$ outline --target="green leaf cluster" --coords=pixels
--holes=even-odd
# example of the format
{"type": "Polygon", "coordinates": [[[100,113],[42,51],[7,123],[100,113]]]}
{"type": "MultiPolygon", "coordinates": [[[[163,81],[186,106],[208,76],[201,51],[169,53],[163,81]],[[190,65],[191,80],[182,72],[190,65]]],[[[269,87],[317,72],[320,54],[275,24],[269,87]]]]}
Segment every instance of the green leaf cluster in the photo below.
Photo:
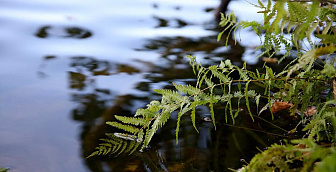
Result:
{"type": "MultiPolygon", "coordinates": [[[[292,115],[300,114],[302,119],[301,123],[305,123],[304,130],[308,140],[299,140],[307,145],[315,145],[316,149],[309,150],[306,154],[309,154],[308,158],[303,154],[301,149],[297,149],[290,145],[274,145],[252,159],[249,165],[239,170],[242,171],[315,171],[325,169],[335,169],[335,167],[330,159],[335,157],[335,147],[334,147],[336,135],[336,79],[335,57],[336,45],[335,6],[336,2],[328,1],[327,2],[314,0],[310,2],[286,1],[276,1],[273,6],[269,0],[266,7],[260,0],[253,6],[263,9],[259,12],[264,14],[264,23],[262,24],[255,21],[244,21],[238,22],[234,20],[235,26],[229,29],[234,31],[247,27],[251,27],[260,38],[263,51],[260,56],[268,55],[270,57],[284,50],[286,51],[282,58],[277,61],[280,62],[296,50],[297,56],[287,66],[283,71],[277,74],[273,74],[272,70],[265,66],[266,70],[264,85],[270,89],[275,90],[269,97],[292,104],[292,106],[289,110],[292,115]],[[327,148],[319,147],[315,142],[328,142],[333,144],[327,148]],[[290,164],[296,161],[301,161],[303,166],[296,169],[290,164]],[[315,162],[322,160],[319,164],[315,166],[315,162]],[[330,152],[324,151],[327,149],[332,151],[330,152]]],[[[230,18],[224,16],[221,20],[227,20],[230,18]]],[[[269,105],[275,103],[270,98],[269,105]]],[[[234,18],[232,14],[227,14],[234,18]]],[[[228,21],[221,23],[231,23],[228,21]]],[[[227,31],[226,27],[223,32],[227,31]]]]}
{"type": "Polygon", "coordinates": [[[306,145],[305,149],[296,147],[290,144],[286,145],[279,145],[275,144],[253,158],[250,164],[242,169],[249,171],[266,171],[270,170],[293,171],[333,168],[330,163],[335,153],[335,146],[324,147],[318,146],[316,142],[325,141],[334,144],[336,137],[336,59],[335,55],[336,47],[335,41],[336,29],[335,23],[336,17],[335,3],[316,1],[307,2],[277,1],[274,4],[269,0],[266,6],[259,0],[254,6],[261,9],[260,13],[264,15],[264,22],[250,21],[238,21],[233,13],[223,15],[220,24],[224,29],[218,36],[219,41],[224,33],[234,33],[240,29],[251,27],[260,38],[261,45],[257,48],[262,50],[261,56],[272,57],[285,51],[285,54],[277,61],[280,63],[292,54],[296,55],[283,71],[277,73],[265,64],[263,70],[248,70],[245,63],[240,67],[231,63],[229,59],[221,61],[219,65],[204,66],[198,62],[194,56],[188,56],[192,68],[197,78],[196,85],[180,85],[172,83],[176,89],[157,89],[153,91],[162,96],[161,100],[153,100],[144,108],[138,109],[133,117],[115,116],[116,121],[106,123],[122,131],[118,133],[111,133],[107,134],[108,139],[102,139],[102,142],[91,156],[98,155],[106,155],[112,153],[131,153],[138,149],[143,149],[147,147],[158,130],[164,126],[173,112],[177,112],[176,127],[176,143],[178,143],[181,121],[184,116],[189,116],[193,126],[197,132],[196,117],[197,106],[207,106],[209,110],[213,124],[216,128],[215,110],[214,106],[219,104],[225,108],[225,123],[229,117],[234,124],[240,111],[235,111],[234,107],[245,106],[251,119],[254,120],[254,114],[259,114],[268,108],[273,116],[272,108],[276,102],[282,101],[292,105],[288,112],[294,116],[300,115],[308,139],[298,140],[292,142],[306,145]],[[290,165],[297,161],[305,163],[300,169],[295,169],[290,165]],[[258,108],[261,98],[267,102],[264,107],[258,108]],[[250,103],[255,103],[257,111],[251,110],[250,103]],[[262,87],[262,91],[256,91],[255,87],[262,87]],[[319,165],[313,166],[317,160],[321,161],[319,165]],[[238,72],[239,77],[232,77],[238,72]]]}
{"type": "Polygon", "coordinates": [[[9,169],[0,167],[0,172],[5,172],[9,171],[9,169]]]}
{"type": "Polygon", "coordinates": [[[125,134],[121,133],[108,133],[106,134],[107,138],[101,139],[99,140],[103,143],[101,143],[96,147],[94,152],[90,154],[87,158],[93,157],[94,156],[101,155],[118,154],[116,155],[125,154],[131,154],[135,151],[137,150],[141,143],[136,139],[134,135],[125,134]]]}
{"type": "Polygon", "coordinates": [[[254,156],[248,165],[238,170],[242,172],[256,171],[283,171],[287,172],[292,171],[294,172],[299,171],[305,172],[306,171],[317,171],[315,172],[324,171],[332,171],[336,169],[335,161],[336,151],[336,147],[326,147],[320,146],[313,141],[309,139],[302,139],[298,140],[291,140],[292,144],[283,145],[275,144],[269,147],[264,151],[254,156]],[[295,165],[300,164],[302,165],[295,165]]]}
{"type": "MultiPolygon", "coordinates": [[[[320,5],[320,1],[316,0],[309,3],[305,2],[287,1],[276,1],[272,6],[272,1],[268,0],[267,6],[258,0],[258,4],[252,4],[262,10],[257,13],[262,13],[264,16],[264,22],[262,23],[255,21],[240,21],[238,22],[233,12],[227,15],[222,14],[220,25],[224,27],[223,31],[219,34],[217,39],[220,40],[222,36],[227,31],[229,35],[233,31],[251,27],[260,38],[261,44],[257,49],[263,49],[263,53],[259,54],[262,56],[268,55],[270,57],[281,51],[287,51],[280,60],[279,58],[279,63],[291,54],[292,46],[293,46],[301,53],[307,52],[307,49],[314,49],[322,44],[335,44],[336,42],[335,36],[336,28],[334,24],[336,16],[335,4],[320,5]],[[320,39],[312,41],[312,36],[315,31],[314,37],[320,39]],[[307,47],[307,42],[311,47],[307,47]]],[[[330,51],[335,51],[335,46],[331,45],[330,51]]]]}

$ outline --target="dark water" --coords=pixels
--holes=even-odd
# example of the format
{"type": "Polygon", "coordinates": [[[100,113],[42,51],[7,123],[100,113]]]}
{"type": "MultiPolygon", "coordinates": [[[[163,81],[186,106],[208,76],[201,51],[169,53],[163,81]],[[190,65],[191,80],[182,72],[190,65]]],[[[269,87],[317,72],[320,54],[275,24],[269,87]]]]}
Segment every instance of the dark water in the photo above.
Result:
{"type": "MultiPolygon", "coordinates": [[[[238,168],[245,163],[239,159],[248,159],[257,151],[257,147],[262,148],[279,139],[273,135],[225,125],[219,123],[215,132],[211,122],[202,121],[202,116],[206,116],[208,112],[207,108],[200,108],[198,124],[199,134],[195,132],[188,118],[183,118],[179,143],[175,145],[175,126],[174,113],[168,124],[155,137],[150,149],[142,153],[136,152],[133,156],[84,158],[92,152],[106,132],[111,131],[111,127],[105,125],[106,121],[113,120],[113,115],[133,115],[136,109],[145,105],[151,100],[160,98],[151,91],[155,88],[171,88],[171,82],[192,83],[195,79],[185,55],[195,55],[204,64],[214,64],[221,60],[228,58],[238,65],[245,61],[251,66],[263,63],[255,59],[256,53],[253,48],[258,45],[259,39],[252,35],[250,31],[242,31],[239,44],[224,48],[222,42],[216,42],[217,31],[213,8],[220,3],[216,0],[165,1],[105,0],[60,0],[56,1],[36,0],[25,1],[15,0],[0,0],[0,139],[0,166],[10,168],[12,172],[43,172],[128,171],[225,171],[229,168],[238,168]]],[[[232,1],[228,7],[244,20],[256,19],[255,10],[244,1],[232,1]]],[[[237,118],[237,125],[263,130],[265,123],[251,123],[250,118],[237,118]]],[[[216,111],[220,119],[225,110],[219,105],[216,111]]],[[[269,132],[282,133],[267,126],[269,132]]]]}

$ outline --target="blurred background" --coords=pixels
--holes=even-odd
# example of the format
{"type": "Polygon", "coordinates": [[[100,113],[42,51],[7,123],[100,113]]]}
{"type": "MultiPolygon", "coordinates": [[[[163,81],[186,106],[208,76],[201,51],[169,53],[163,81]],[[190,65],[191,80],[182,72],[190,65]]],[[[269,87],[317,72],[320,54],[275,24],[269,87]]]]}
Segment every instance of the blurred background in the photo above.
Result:
{"type": "MultiPolygon", "coordinates": [[[[253,6],[244,1],[233,0],[227,4],[218,0],[163,0],[159,1],[149,0],[136,1],[132,0],[0,0],[0,166],[10,168],[11,172],[47,172],[155,171],[226,171],[230,168],[238,168],[245,164],[258,150],[278,140],[276,136],[235,127],[218,124],[216,132],[207,118],[208,110],[205,106],[198,109],[198,125],[199,134],[194,130],[188,117],[182,119],[179,144],[175,145],[175,118],[173,114],[167,125],[155,136],[150,148],[142,153],[137,152],[131,156],[114,156],[86,158],[100,142],[106,132],[113,132],[112,128],[104,123],[115,119],[113,115],[133,115],[137,108],[143,107],[152,100],[161,98],[151,90],[158,88],[172,88],[172,82],[183,84],[195,82],[196,77],[189,66],[186,55],[195,55],[200,63],[207,65],[216,64],[222,60],[229,59],[239,66],[246,60],[249,68],[253,68],[264,65],[262,61],[255,58],[260,52],[253,50],[259,43],[259,38],[255,36],[251,30],[242,30],[237,44],[233,44],[233,38],[229,37],[229,46],[225,47],[223,41],[217,43],[216,38],[221,29],[218,25],[218,12],[223,11],[234,11],[239,20],[254,20],[261,21],[262,17],[253,6]]],[[[265,129],[265,123],[252,123],[250,118],[237,118],[236,125],[252,128],[265,129]]],[[[219,106],[215,109],[219,119],[225,108],[219,106]]],[[[246,109],[236,109],[244,114],[246,109]]]]}

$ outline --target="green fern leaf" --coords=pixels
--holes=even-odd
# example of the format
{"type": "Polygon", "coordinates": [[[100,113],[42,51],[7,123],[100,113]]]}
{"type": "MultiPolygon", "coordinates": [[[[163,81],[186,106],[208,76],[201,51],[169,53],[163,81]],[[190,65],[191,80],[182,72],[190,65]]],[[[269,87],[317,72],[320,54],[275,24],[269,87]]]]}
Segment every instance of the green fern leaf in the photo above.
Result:
{"type": "Polygon", "coordinates": [[[302,4],[298,2],[288,2],[287,4],[288,10],[291,20],[295,22],[299,22],[304,21],[307,16],[306,14],[307,12],[307,7],[302,4]]]}
{"type": "Polygon", "coordinates": [[[183,93],[191,95],[196,95],[202,92],[201,91],[201,90],[197,88],[190,85],[178,85],[174,83],[173,84],[177,90],[183,93]]]}
{"type": "Polygon", "coordinates": [[[290,33],[293,27],[295,27],[296,23],[297,22],[289,21],[288,20],[287,28],[286,28],[288,33],[290,33]]]}
{"type": "Polygon", "coordinates": [[[321,72],[321,73],[326,75],[331,78],[336,76],[336,68],[332,65],[330,63],[326,63],[324,66],[324,68],[321,72]]]}
{"type": "Polygon", "coordinates": [[[170,113],[164,112],[162,112],[162,113],[158,115],[156,119],[154,121],[151,127],[148,132],[146,132],[145,138],[143,142],[144,144],[143,143],[143,148],[147,146],[148,146],[148,145],[156,131],[160,128],[166,123],[170,116],[170,113]]]}
{"type": "Polygon", "coordinates": [[[125,154],[130,152],[137,142],[135,141],[130,141],[128,145],[123,151],[124,154],[125,152],[125,154]]]}
{"type": "Polygon", "coordinates": [[[118,152],[121,148],[124,142],[118,144],[112,149],[112,153],[114,153],[118,152]]]}
{"type": "Polygon", "coordinates": [[[279,24],[281,20],[284,16],[285,15],[284,2],[278,1],[277,0],[274,6],[275,9],[277,10],[275,19],[274,20],[272,23],[270,28],[268,29],[271,29],[273,33],[278,34],[280,33],[279,24]]]}
{"type": "Polygon", "coordinates": [[[196,107],[198,104],[199,106],[198,101],[194,101],[191,105],[192,111],[190,117],[191,115],[191,118],[193,126],[197,132],[198,134],[199,132],[196,126],[196,107]]]}
{"type": "Polygon", "coordinates": [[[182,102],[184,99],[182,95],[175,91],[166,89],[154,89],[153,91],[159,94],[162,94],[163,96],[168,102],[173,101],[180,102],[178,101],[182,102]]]}
{"type": "Polygon", "coordinates": [[[221,79],[219,80],[223,83],[229,82],[228,81],[231,79],[229,78],[222,73],[219,72],[215,69],[217,68],[210,68],[211,71],[213,75],[219,79],[221,79]]]}
{"type": "Polygon", "coordinates": [[[207,85],[209,88],[213,88],[214,87],[214,83],[210,80],[212,79],[205,78],[205,81],[207,85]]]}
{"type": "Polygon", "coordinates": [[[211,102],[209,105],[210,109],[211,117],[213,124],[215,128],[216,131],[215,117],[213,104],[211,102]]]}
{"type": "Polygon", "coordinates": [[[151,111],[150,109],[143,109],[141,108],[137,110],[135,116],[135,117],[142,116],[147,120],[152,118],[155,117],[156,113],[151,111]]]}
{"type": "Polygon", "coordinates": [[[238,67],[236,65],[235,67],[239,73],[241,79],[245,80],[249,80],[249,78],[246,72],[245,72],[238,67]]]}
{"type": "Polygon", "coordinates": [[[204,67],[203,69],[202,67],[199,73],[198,78],[200,78],[202,79],[198,79],[197,84],[195,84],[199,87],[197,88],[201,88],[202,84],[204,80],[207,76],[207,74],[209,71],[210,70],[204,71],[204,67]]]}
{"type": "Polygon", "coordinates": [[[131,133],[136,133],[140,131],[141,130],[133,126],[121,124],[117,122],[107,122],[105,123],[114,127],[118,128],[131,133]]]}
{"type": "Polygon", "coordinates": [[[261,95],[257,95],[256,97],[255,95],[255,100],[257,108],[258,109],[261,95]]]}
{"type": "Polygon", "coordinates": [[[233,95],[233,97],[240,99],[244,97],[244,93],[243,95],[241,91],[236,91],[233,95]]]}
{"type": "Polygon", "coordinates": [[[326,27],[323,29],[322,34],[323,35],[327,34],[332,25],[333,22],[329,21],[331,22],[327,22],[326,27]]]}
{"type": "Polygon", "coordinates": [[[180,120],[182,116],[183,115],[191,109],[189,106],[190,106],[190,103],[189,103],[185,105],[183,104],[181,104],[181,109],[179,113],[178,114],[176,129],[176,144],[178,144],[178,136],[180,125],[180,120]]]}
{"type": "Polygon", "coordinates": [[[133,154],[141,144],[140,142],[137,142],[134,146],[132,150],[130,151],[129,155],[133,154]]]}
{"type": "Polygon", "coordinates": [[[246,84],[245,89],[245,101],[246,99],[245,103],[246,101],[246,106],[250,115],[251,118],[254,123],[254,119],[250,109],[249,101],[249,97],[248,93],[249,91],[248,90],[248,86],[250,81],[249,80],[246,84]]]}
{"type": "Polygon", "coordinates": [[[307,109],[312,96],[314,96],[313,93],[314,93],[313,91],[314,83],[310,83],[305,87],[303,89],[302,101],[301,112],[305,112],[307,109]]]}
{"type": "MultiPolygon", "coordinates": [[[[229,95],[228,100],[229,109],[231,117],[233,121],[233,125],[235,122],[234,118],[235,120],[232,110],[231,95],[232,94],[227,94],[229,95]]],[[[228,93],[232,92],[231,91],[231,87],[232,81],[230,81],[228,85],[228,93]]]]}
{"type": "Polygon", "coordinates": [[[313,63],[315,60],[315,58],[316,50],[311,50],[307,52],[302,56],[298,59],[298,63],[296,65],[292,66],[287,75],[287,78],[289,78],[292,73],[299,70],[299,69],[303,69],[308,70],[312,67],[313,63]]]}
{"type": "Polygon", "coordinates": [[[315,35],[317,38],[321,39],[321,43],[326,44],[336,44],[336,34],[332,35],[328,34],[319,34],[315,35]]]}
{"type": "Polygon", "coordinates": [[[148,123],[148,121],[142,118],[127,117],[123,116],[119,116],[115,115],[115,118],[120,121],[127,124],[138,125],[146,125],[144,124],[148,123]]]}

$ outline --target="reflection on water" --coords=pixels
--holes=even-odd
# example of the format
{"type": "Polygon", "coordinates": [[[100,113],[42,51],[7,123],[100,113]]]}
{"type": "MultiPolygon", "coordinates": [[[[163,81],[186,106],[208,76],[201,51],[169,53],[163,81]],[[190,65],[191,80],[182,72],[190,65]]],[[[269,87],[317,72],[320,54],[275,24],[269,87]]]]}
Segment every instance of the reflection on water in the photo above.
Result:
{"type": "MultiPolygon", "coordinates": [[[[172,88],[172,81],[181,84],[194,84],[195,76],[186,59],[186,55],[195,55],[205,65],[215,64],[224,59],[231,59],[236,65],[242,65],[243,61],[256,56],[251,49],[254,45],[250,41],[248,46],[242,42],[235,44],[233,38],[229,37],[229,48],[223,48],[224,43],[215,41],[219,30],[215,21],[214,10],[220,1],[195,0],[179,2],[165,1],[159,2],[145,1],[141,2],[129,0],[123,1],[69,1],[63,0],[59,3],[48,3],[35,0],[31,2],[7,2],[1,7],[0,16],[4,23],[0,33],[0,70],[0,107],[1,117],[5,122],[0,127],[0,137],[5,139],[0,142],[0,166],[11,167],[13,171],[95,171],[225,171],[229,168],[237,168],[242,165],[241,158],[248,159],[257,151],[256,147],[262,148],[280,138],[270,134],[224,125],[224,109],[222,105],[216,106],[217,120],[217,128],[215,132],[211,121],[206,120],[210,110],[206,107],[199,107],[197,111],[197,126],[200,133],[196,132],[187,116],[181,120],[179,144],[176,145],[175,135],[176,113],[153,139],[150,148],[142,153],[138,152],[130,156],[85,158],[92,153],[106,132],[114,132],[113,128],[104,123],[114,120],[114,115],[132,116],[138,108],[143,107],[152,100],[161,98],[151,90],[159,88],[172,88]],[[70,5],[66,8],[63,3],[70,5]]],[[[236,120],[237,125],[269,132],[281,133],[259,119],[253,124],[246,113],[247,109],[242,109],[241,115],[236,120]]],[[[254,60],[247,68],[261,67],[264,62],[260,60],[254,60]]],[[[278,125],[286,125],[282,119],[277,119],[278,125]]],[[[242,2],[232,1],[237,4],[242,2]]]]}
{"type": "Polygon", "coordinates": [[[77,27],[58,27],[46,26],[42,26],[35,35],[41,38],[54,37],[73,38],[84,39],[92,36],[92,34],[90,31],[77,27]]]}
{"type": "MultiPolygon", "coordinates": [[[[150,91],[153,87],[160,88],[169,88],[171,82],[190,83],[194,82],[192,70],[188,65],[181,66],[182,61],[178,57],[174,60],[167,60],[166,66],[161,66],[152,64],[150,69],[146,71],[146,82],[140,82],[136,84],[135,89],[142,91],[146,91],[146,95],[118,95],[118,93],[113,94],[113,90],[97,88],[94,79],[88,79],[96,76],[95,71],[104,70],[106,74],[112,77],[114,74],[128,71],[113,71],[124,68],[124,64],[112,64],[107,61],[92,58],[78,57],[72,57],[71,67],[78,73],[71,72],[69,80],[72,89],[78,90],[79,92],[72,94],[73,99],[78,105],[73,111],[73,119],[82,122],[82,131],[81,135],[82,143],[82,153],[87,165],[93,171],[144,171],[148,170],[153,171],[207,171],[211,170],[224,171],[229,167],[236,168],[242,165],[239,159],[244,158],[249,159],[258,150],[252,150],[257,146],[261,148],[266,146],[273,141],[279,138],[271,135],[230,127],[223,125],[224,119],[219,115],[217,125],[217,131],[214,131],[212,122],[204,115],[209,113],[208,107],[200,107],[198,110],[199,119],[197,123],[199,133],[197,134],[191,124],[191,122],[188,118],[184,118],[181,123],[181,135],[179,139],[179,145],[175,145],[175,132],[176,114],[172,114],[172,120],[154,137],[151,148],[142,153],[138,152],[131,156],[124,155],[117,157],[97,157],[86,159],[85,158],[93,152],[95,147],[99,144],[99,139],[104,137],[104,133],[109,132],[113,132],[113,128],[106,125],[105,121],[114,121],[114,114],[132,116],[135,112],[136,108],[141,107],[149,101],[160,98],[150,91]],[[82,83],[77,87],[73,86],[73,83],[82,83]],[[109,66],[114,66],[114,70],[109,66]]],[[[247,109],[243,109],[241,115],[237,120],[237,125],[262,130],[265,123],[261,121],[254,123],[248,118],[247,109]]],[[[128,65],[130,75],[141,72],[140,71],[128,65]]],[[[224,114],[222,106],[218,106],[216,111],[218,114],[224,114]]],[[[280,133],[275,130],[274,133],[280,133]]]]}

